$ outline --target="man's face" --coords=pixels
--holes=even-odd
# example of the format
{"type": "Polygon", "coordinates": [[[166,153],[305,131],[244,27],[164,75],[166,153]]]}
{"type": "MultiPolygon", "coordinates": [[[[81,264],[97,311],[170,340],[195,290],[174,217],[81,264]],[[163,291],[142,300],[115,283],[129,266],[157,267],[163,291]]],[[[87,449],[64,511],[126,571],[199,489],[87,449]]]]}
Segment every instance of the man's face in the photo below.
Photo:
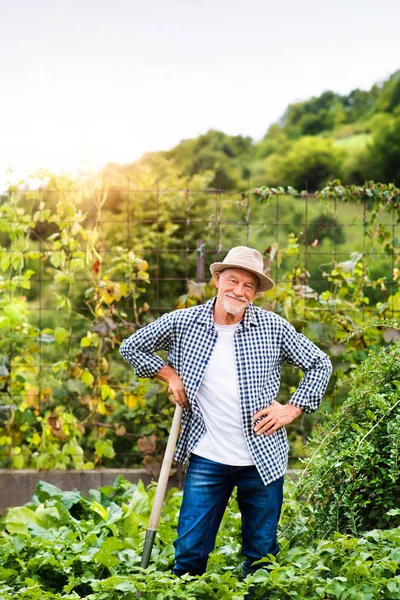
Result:
{"type": "Polygon", "coordinates": [[[235,316],[245,311],[245,310],[256,295],[258,287],[258,278],[250,272],[240,269],[225,269],[224,271],[215,273],[215,283],[218,290],[217,299],[225,311],[235,316]]]}

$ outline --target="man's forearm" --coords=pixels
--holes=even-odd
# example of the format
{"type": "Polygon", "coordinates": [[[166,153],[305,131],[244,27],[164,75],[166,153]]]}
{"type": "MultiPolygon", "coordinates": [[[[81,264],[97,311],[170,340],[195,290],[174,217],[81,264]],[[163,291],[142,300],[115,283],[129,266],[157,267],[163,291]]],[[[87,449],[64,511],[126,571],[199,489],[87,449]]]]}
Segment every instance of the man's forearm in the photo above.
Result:
{"type": "Polygon", "coordinates": [[[302,410],[301,408],[296,406],[289,403],[288,403],[284,406],[288,407],[288,410],[290,410],[295,420],[302,412],[302,410]]]}
{"type": "Polygon", "coordinates": [[[155,378],[156,378],[168,383],[168,391],[173,394],[176,403],[184,408],[191,409],[190,404],[187,397],[183,382],[173,367],[169,365],[165,365],[156,373],[155,378]]]}
{"type": "Polygon", "coordinates": [[[155,375],[154,377],[161,380],[165,382],[169,382],[172,376],[177,376],[177,373],[173,367],[169,365],[164,365],[155,375]]]}

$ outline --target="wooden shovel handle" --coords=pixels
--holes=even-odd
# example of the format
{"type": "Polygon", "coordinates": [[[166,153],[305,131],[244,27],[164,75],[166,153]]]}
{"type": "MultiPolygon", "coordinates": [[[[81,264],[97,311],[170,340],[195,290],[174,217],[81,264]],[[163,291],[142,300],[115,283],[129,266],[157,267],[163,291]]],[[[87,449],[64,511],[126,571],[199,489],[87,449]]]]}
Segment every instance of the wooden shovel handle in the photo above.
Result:
{"type": "Polygon", "coordinates": [[[161,511],[165,496],[173,458],[176,444],[178,438],[183,411],[182,407],[176,404],[174,416],[162,464],[156,491],[154,499],[148,527],[151,530],[156,530],[158,525],[161,511]]]}

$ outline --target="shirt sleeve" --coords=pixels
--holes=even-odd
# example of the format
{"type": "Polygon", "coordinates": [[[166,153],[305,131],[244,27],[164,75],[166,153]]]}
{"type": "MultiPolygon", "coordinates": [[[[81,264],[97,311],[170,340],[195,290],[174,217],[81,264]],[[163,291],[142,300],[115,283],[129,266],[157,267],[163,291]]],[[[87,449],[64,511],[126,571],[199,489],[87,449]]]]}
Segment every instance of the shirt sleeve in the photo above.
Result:
{"type": "Polygon", "coordinates": [[[318,409],[320,405],[332,371],[332,365],[328,355],[321,350],[303,334],[297,332],[293,326],[283,319],[282,344],[282,362],[296,366],[303,371],[304,375],[296,391],[291,397],[288,403],[300,408],[306,413],[311,413],[318,409]]]}
{"type": "Polygon", "coordinates": [[[159,356],[154,356],[152,353],[158,350],[169,350],[172,342],[172,329],[173,319],[172,312],[164,315],[152,323],[138,330],[128,338],[123,340],[120,349],[120,353],[133,367],[137,376],[143,378],[151,378],[166,364],[159,356]]]}

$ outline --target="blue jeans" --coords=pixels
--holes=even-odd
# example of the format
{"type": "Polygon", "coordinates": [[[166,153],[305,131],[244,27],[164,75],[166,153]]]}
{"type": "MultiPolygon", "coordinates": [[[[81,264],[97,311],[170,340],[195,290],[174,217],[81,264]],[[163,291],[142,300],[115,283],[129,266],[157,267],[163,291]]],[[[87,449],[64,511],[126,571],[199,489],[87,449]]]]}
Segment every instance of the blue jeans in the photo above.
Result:
{"type": "Polygon", "coordinates": [[[208,556],[214,548],[216,536],[228,501],[235,486],[237,486],[237,498],[242,517],[242,552],[246,559],[241,571],[244,577],[262,567],[263,563],[252,567],[252,563],[269,554],[277,555],[279,548],[277,542],[277,529],[283,497],[283,476],[269,485],[264,484],[255,466],[230,466],[215,462],[196,455],[191,455],[185,482],[183,498],[178,523],[178,538],[174,541],[175,553],[174,573],[179,576],[184,574],[199,575],[206,571],[208,556]]]}

